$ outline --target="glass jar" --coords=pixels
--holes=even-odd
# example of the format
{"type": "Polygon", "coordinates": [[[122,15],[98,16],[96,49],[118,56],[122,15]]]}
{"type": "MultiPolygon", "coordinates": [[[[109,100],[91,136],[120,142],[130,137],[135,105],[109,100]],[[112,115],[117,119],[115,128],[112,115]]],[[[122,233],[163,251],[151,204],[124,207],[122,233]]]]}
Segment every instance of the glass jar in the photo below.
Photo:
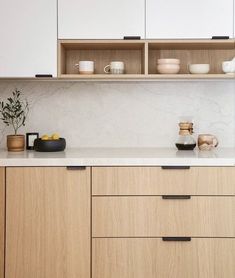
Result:
{"type": "Polygon", "coordinates": [[[189,122],[180,122],[179,125],[180,128],[179,135],[178,139],[176,143],[176,146],[178,150],[193,150],[196,146],[196,142],[192,135],[193,133],[193,123],[189,122]]]}

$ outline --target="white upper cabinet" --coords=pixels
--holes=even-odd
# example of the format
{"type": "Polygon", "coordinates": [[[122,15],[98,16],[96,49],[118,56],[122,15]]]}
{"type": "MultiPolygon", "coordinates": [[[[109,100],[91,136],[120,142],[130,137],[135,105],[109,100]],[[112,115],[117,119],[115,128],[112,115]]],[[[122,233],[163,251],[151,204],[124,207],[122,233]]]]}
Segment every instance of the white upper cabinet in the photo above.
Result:
{"type": "Polygon", "coordinates": [[[206,38],[210,38],[213,36],[226,36],[233,37],[233,0],[156,0],[146,0],[146,37],[153,39],[177,39],[206,38]]]}
{"type": "Polygon", "coordinates": [[[51,74],[55,77],[57,74],[57,5],[56,0],[23,0],[19,1],[15,0],[0,0],[0,77],[33,77],[37,74],[51,74]]]}
{"type": "Polygon", "coordinates": [[[124,36],[141,36],[143,39],[145,35],[145,0],[71,0],[58,0],[58,24],[59,38],[62,39],[123,39],[124,36]]]}

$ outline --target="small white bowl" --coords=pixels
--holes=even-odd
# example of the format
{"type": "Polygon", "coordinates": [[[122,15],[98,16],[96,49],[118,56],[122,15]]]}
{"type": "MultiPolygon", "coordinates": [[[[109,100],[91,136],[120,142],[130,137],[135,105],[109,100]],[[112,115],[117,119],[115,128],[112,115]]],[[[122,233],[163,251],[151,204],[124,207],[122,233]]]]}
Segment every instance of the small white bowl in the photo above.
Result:
{"type": "Polygon", "coordinates": [[[210,64],[190,64],[188,67],[190,73],[193,74],[208,74],[210,70],[210,64]]]}
{"type": "Polygon", "coordinates": [[[157,67],[157,71],[161,74],[176,74],[178,73],[180,69],[180,65],[174,64],[159,64],[157,67]]]}
{"type": "Polygon", "coordinates": [[[175,64],[179,65],[180,64],[180,60],[178,59],[165,58],[163,59],[158,59],[158,63],[159,65],[162,64],[175,64]]]}

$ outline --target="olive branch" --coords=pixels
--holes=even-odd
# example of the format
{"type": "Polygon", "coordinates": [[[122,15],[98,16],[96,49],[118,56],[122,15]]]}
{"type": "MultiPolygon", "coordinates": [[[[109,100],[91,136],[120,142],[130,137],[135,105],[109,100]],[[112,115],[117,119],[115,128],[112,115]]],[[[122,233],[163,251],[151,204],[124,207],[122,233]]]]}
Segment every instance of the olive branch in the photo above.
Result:
{"type": "Polygon", "coordinates": [[[7,98],[7,102],[1,101],[0,102],[0,118],[4,123],[7,126],[12,126],[14,131],[14,134],[17,135],[18,130],[20,127],[25,126],[25,122],[29,111],[29,105],[27,100],[22,100],[21,96],[21,92],[19,90],[15,89],[16,90],[12,92],[12,97],[7,98]]]}

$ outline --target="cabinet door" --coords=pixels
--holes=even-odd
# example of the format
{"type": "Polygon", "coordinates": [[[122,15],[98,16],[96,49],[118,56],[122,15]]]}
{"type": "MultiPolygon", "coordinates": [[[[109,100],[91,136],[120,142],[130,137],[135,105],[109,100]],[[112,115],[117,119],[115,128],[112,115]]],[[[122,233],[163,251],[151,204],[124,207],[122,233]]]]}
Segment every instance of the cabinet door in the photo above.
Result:
{"type": "Polygon", "coordinates": [[[190,241],[164,241],[159,238],[97,238],[93,240],[92,248],[93,258],[92,262],[93,268],[92,270],[93,278],[144,278],[170,278],[235,278],[235,266],[234,262],[235,252],[235,238],[194,238],[190,241]]]}
{"type": "Polygon", "coordinates": [[[17,168],[7,168],[6,176],[7,180],[6,191],[6,201],[7,205],[6,210],[6,278],[30,278],[34,277],[41,278],[90,278],[90,169],[74,171],[61,167],[21,167],[17,168]]]}
{"type": "Polygon", "coordinates": [[[5,169],[4,167],[0,167],[0,278],[4,278],[4,253],[5,245],[4,241],[5,237],[5,232],[4,234],[5,229],[4,224],[5,226],[5,169]]]}
{"type": "Polygon", "coordinates": [[[128,0],[130,1],[122,0],[117,1],[115,0],[100,0],[102,1],[94,0],[58,0],[58,24],[59,38],[64,39],[121,39],[125,36],[140,36],[144,39],[145,21],[145,0],[128,0]]]}
{"type": "Polygon", "coordinates": [[[177,1],[173,0],[146,0],[146,34],[147,38],[165,38],[169,39],[192,38],[210,38],[213,36],[228,36],[233,37],[233,0],[205,0],[207,1],[201,0],[196,1],[190,0],[181,0],[177,1]]]}
{"type": "Polygon", "coordinates": [[[57,27],[56,0],[42,0],[38,1],[34,0],[24,0],[20,1],[10,0],[6,1],[0,0],[0,36],[1,40],[0,47],[0,77],[33,77],[37,74],[51,74],[56,77],[57,55],[57,27]]]}

